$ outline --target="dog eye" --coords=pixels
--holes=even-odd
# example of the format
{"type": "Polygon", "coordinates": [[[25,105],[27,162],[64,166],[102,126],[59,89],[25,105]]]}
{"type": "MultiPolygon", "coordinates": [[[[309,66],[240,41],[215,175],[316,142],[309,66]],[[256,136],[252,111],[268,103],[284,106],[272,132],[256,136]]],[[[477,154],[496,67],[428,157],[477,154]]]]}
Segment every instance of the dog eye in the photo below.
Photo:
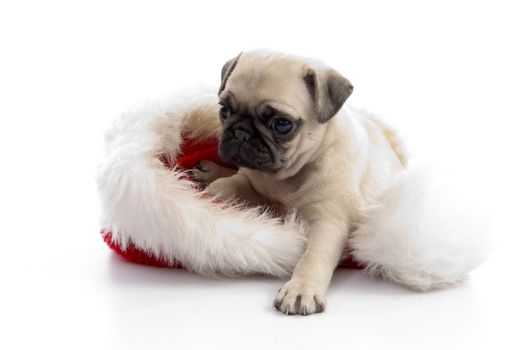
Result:
{"type": "Polygon", "coordinates": [[[283,118],[278,118],[274,121],[273,125],[273,128],[275,132],[281,135],[283,135],[287,134],[292,130],[293,126],[292,122],[287,119],[283,118]]]}
{"type": "Polygon", "coordinates": [[[228,107],[222,104],[220,104],[220,108],[219,115],[220,113],[220,118],[224,120],[228,118],[230,114],[230,111],[228,107]]]}

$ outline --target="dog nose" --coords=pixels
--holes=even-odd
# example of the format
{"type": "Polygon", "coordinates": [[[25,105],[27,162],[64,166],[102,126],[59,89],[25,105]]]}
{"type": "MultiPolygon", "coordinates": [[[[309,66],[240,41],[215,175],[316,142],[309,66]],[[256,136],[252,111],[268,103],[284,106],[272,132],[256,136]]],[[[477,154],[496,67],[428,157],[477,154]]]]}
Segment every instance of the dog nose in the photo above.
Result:
{"type": "Polygon", "coordinates": [[[245,142],[250,138],[250,134],[246,131],[241,129],[236,129],[234,132],[236,139],[238,139],[240,141],[245,142]]]}

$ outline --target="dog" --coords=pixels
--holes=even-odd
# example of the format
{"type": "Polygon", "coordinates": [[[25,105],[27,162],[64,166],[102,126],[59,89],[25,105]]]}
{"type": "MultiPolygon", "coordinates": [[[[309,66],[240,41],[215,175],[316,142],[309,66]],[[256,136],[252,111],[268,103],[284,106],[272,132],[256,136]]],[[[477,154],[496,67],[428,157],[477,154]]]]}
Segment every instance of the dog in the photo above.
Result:
{"type": "Polygon", "coordinates": [[[220,198],[237,200],[252,205],[266,205],[281,213],[293,211],[307,224],[308,240],[304,254],[299,260],[290,279],[278,292],[273,306],[284,313],[306,315],[324,311],[326,306],[326,293],[335,268],[346,252],[347,243],[353,232],[364,220],[364,209],[373,205],[393,177],[405,169],[406,157],[403,145],[395,131],[374,117],[351,108],[347,101],[353,90],[351,82],[334,69],[317,60],[275,52],[256,50],[242,53],[227,62],[222,68],[219,92],[221,131],[219,153],[223,160],[239,167],[237,171],[221,167],[213,162],[201,161],[194,171],[194,178],[207,184],[206,191],[220,198]]]}

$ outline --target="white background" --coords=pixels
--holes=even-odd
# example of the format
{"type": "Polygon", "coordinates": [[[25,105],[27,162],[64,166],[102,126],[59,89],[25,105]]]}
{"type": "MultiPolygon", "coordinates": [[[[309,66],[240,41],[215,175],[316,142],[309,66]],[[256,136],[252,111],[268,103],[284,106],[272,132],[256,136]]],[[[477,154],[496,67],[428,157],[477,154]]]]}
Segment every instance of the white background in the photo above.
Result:
{"type": "Polygon", "coordinates": [[[1,226],[0,349],[131,349],[135,348],[222,349],[329,348],[368,349],[526,349],[524,318],[526,233],[524,228],[526,95],[525,12],[520,1],[440,1],[296,2],[278,1],[257,2],[203,1],[134,2],[12,1],[0,2],[0,222],[1,226]],[[101,157],[103,131],[115,116],[147,98],[156,98],[185,87],[206,84],[217,86],[222,63],[243,50],[264,47],[322,58],[349,78],[356,88],[351,98],[353,105],[371,110],[399,128],[420,158],[433,159],[468,175],[493,214],[495,240],[493,256],[459,288],[425,294],[414,293],[381,281],[370,281],[356,271],[338,270],[328,296],[327,312],[309,317],[286,317],[271,309],[271,300],[282,282],[268,278],[208,280],[185,272],[145,267],[123,262],[106,248],[99,235],[99,203],[93,174],[101,157]]]}

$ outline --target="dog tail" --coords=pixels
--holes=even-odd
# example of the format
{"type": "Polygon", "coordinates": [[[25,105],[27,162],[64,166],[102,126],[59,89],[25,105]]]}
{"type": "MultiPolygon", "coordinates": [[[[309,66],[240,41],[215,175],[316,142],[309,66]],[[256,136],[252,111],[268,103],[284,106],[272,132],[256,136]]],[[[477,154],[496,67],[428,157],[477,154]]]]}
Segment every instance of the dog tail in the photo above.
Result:
{"type": "Polygon", "coordinates": [[[422,291],[440,288],[457,283],[465,279],[470,272],[482,263],[487,254],[489,245],[490,219],[474,206],[477,192],[470,193],[466,185],[456,186],[464,183],[457,173],[454,177],[450,171],[447,177],[438,174],[427,167],[411,163],[408,168],[395,180],[379,200],[379,204],[365,210],[367,219],[350,238],[351,253],[358,262],[362,263],[369,274],[383,277],[414,290],[422,291]]]}

